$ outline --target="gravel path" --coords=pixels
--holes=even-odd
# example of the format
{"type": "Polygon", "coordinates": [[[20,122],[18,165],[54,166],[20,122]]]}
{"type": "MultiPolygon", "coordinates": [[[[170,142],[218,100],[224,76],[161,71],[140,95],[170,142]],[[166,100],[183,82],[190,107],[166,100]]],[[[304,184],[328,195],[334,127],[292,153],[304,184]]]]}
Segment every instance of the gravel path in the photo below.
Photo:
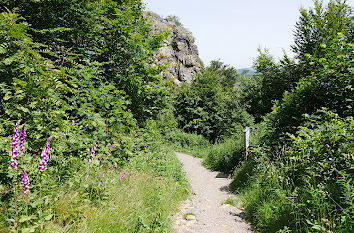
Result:
{"type": "Polygon", "coordinates": [[[192,188],[192,197],[184,202],[181,207],[181,211],[175,217],[174,229],[176,233],[237,233],[252,232],[250,225],[245,222],[242,211],[230,205],[222,204],[229,197],[236,199],[238,198],[228,192],[228,187],[231,180],[225,174],[208,170],[202,166],[202,159],[193,157],[182,153],[176,153],[179,160],[183,163],[183,167],[192,188]]]}

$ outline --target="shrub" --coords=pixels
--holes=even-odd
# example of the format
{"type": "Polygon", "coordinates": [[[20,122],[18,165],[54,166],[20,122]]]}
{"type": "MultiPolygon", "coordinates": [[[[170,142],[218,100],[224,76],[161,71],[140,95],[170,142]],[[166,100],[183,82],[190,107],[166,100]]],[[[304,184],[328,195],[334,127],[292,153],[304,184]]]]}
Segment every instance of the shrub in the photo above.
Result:
{"type": "Polygon", "coordinates": [[[241,129],[252,124],[253,124],[253,118],[246,112],[241,104],[237,100],[236,92],[229,85],[228,87],[229,82],[225,80],[224,73],[219,70],[215,70],[208,68],[203,71],[201,75],[197,77],[193,80],[192,84],[186,84],[180,88],[177,92],[175,100],[175,115],[177,116],[179,128],[189,133],[194,133],[202,135],[212,143],[219,141],[224,137],[229,136],[241,129]]]}
{"type": "Polygon", "coordinates": [[[327,44],[322,44],[323,53],[323,57],[319,58],[309,55],[306,56],[306,63],[311,64],[311,74],[301,79],[293,91],[285,93],[282,100],[274,105],[273,110],[270,114],[266,116],[266,121],[269,125],[268,132],[266,137],[270,143],[275,141],[287,133],[294,133],[297,127],[301,125],[305,122],[304,114],[313,114],[320,108],[325,107],[332,111],[336,111],[341,117],[353,116],[353,100],[352,96],[354,83],[353,77],[354,73],[353,67],[354,63],[353,57],[354,45],[345,41],[344,35],[340,33],[334,39],[327,44]]]}
{"type": "Polygon", "coordinates": [[[243,138],[240,134],[240,136],[235,136],[227,139],[223,142],[214,145],[209,148],[204,157],[205,158],[204,163],[208,168],[215,170],[221,171],[227,173],[231,173],[244,159],[244,145],[243,138]]]}
{"type": "Polygon", "coordinates": [[[354,222],[350,214],[353,210],[352,198],[353,194],[353,182],[351,177],[354,161],[352,156],[353,152],[354,122],[352,116],[344,119],[332,112],[322,110],[315,114],[305,117],[307,124],[298,128],[296,135],[290,135],[291,143],[282,149],[278,156],[268,156],[265,150],[254,158],[256,163],[255,169],[249,169],[247,163],[236,172],[234,184],[240,183],[241,185],[237,190],[239,192],[249,218],[255,223],[255,227],[263,232],[273,232],[287,227],[296,232],[322,231],[343,232],[349,232],[353,227],[354,222]],[[251,170],[253,170],[250,187],[242,187],[244,177],[251,170]]]}
{"type": "Polygon", "coordinates": [[[194,134],[190,133],[186,133],[182,131],[178,130],[174,130],[176,131],[169,132],[165,137],[166,143],[170,143],[177,148],[181,149],[194,150],[198,151],[198,149],[201,149],[206,147],[210,145],[210,143],[201,135],[194,134]]]}

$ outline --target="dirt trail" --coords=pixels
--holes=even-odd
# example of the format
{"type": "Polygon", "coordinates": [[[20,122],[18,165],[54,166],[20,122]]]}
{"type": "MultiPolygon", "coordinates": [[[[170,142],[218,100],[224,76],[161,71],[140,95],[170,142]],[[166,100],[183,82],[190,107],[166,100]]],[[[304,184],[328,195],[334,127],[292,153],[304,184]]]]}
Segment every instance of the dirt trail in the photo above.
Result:
{"type": "Polygon", "coordinates": [[[221,204],[229,197],[236,199],[236,196],[230,194],[228,186],[231,181],[226,174],[218,172],[211,171],[202,166],[202,159],[193,157],[182,153],[176,153],[179,160],[183,163],[183,167],[192,188],[192,197],[184,202],[181,207],[181,211],[175,217],[174,231],[178,233],[237,233],[252,232],[250,225],[245,222],[242,211],[230,205],[221,204]]]}

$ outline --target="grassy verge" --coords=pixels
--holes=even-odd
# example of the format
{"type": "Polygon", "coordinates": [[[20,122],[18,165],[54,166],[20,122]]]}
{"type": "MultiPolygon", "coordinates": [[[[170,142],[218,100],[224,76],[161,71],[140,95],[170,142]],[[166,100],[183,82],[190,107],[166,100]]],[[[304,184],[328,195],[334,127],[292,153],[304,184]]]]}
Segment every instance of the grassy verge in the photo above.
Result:
{"type": "Polygon", "coordinates": [[[127,232],[170,232],[172,216],[178,211],[178,205],[189,195],[189,187],[182,171],[181,165],[170,148],[156,142],[157,146],[140,151],[133,155],[128,163],[122,167],[113,168],[106,165],[102,162],[94,161],[86,166],[82,166],[75,176],[59,185],[43,188],[41,193],[35,192],[25,195],[17,185],[18,190],[12,193],[13,197],[8,197],[11,202],[3,202],[1,206],[0,231],[5,232],[127,232]]]}

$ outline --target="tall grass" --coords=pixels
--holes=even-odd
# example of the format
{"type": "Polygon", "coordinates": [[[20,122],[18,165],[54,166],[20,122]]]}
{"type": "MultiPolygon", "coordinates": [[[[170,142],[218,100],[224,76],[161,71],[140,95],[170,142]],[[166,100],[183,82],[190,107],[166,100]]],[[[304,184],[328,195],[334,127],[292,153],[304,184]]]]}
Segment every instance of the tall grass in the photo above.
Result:
{"type": "Polygon", "coordinates": [[[227,173],[231,173],[240,163],[240,162],[244,160],[244,151],[243,140],[242,135],[237,135],[226,139],[222,142],[214,145],[210,147],[208,151],[204,155],[205,160],[204,161],[204,165],[209,168],[215,170],[221,171],[227,173]]]}
{"type": "Polygon", "coordinates": [[[97,155],[91,163],[78,160],[75,175],[59,183],[52,182],[49,174],[44,173],[45,179],[36,185],[41,186],[37,191],[33,187],[31,194],[24,194],[19,185],[14,185],[10,191],[0,185],[1,197],[7,201],[0,203],[0,232],[171,232],[171,217],[178,211],[179,203],[189,195],[189,185],[182,171],[182,167],[170,146],[165,146],[161,140],[160,133],[152,122],[149,126],[143,130],[135,151],[129,151],[130,159],[121,165],[113,168],[109,156],[102,154],[97,155]]]}
{"type": "Polygon", "coordinates": [[[322,110],[314,116],[308,116],[307,126],[299,127],[296,135],[290,135],[291,140],[287,146],[276,152],[262,147],[253,149],[253,160],[243,163],[235,172],[235,179],[230,186],[239,194],[249,219],[253,222],[256,229],[262,232],[351,232],[354,227],[353,210],[354,187],[352,174],[353,166],[353,149],[354,125],[353,118],[342,119],[336,114],[322,110]]]}
{"type": "Polygon", "coordinates": [[[55,211],[58,216],[57,220],[46,222],[46,232],[170,232],[171,220],[173,215],[178,208],[179,202],[185,198],[187,193],[185,189],[177,182],[170,178],[157,177],[152,174],[141,172],[135,172],[131,177],[127,177],[118,182],[120,173],[116,173],[107,185],[105,192],[109,194],[104,201],[93,204],[83,197],[80,191],[72,191],[67,193],[60,198],[55,206],[55,211]]]}
{"type": "Polygon", "coordinates": [[[203,156],[211,145],[207,139],[206,139],[201,135],[199,135],[191,133],[187,133],[177,129],[176,129],[164,135],[164,139],[166,144],[171,146],[176,150],[190,154],[196,157],[203,157],[203,156]]]}

